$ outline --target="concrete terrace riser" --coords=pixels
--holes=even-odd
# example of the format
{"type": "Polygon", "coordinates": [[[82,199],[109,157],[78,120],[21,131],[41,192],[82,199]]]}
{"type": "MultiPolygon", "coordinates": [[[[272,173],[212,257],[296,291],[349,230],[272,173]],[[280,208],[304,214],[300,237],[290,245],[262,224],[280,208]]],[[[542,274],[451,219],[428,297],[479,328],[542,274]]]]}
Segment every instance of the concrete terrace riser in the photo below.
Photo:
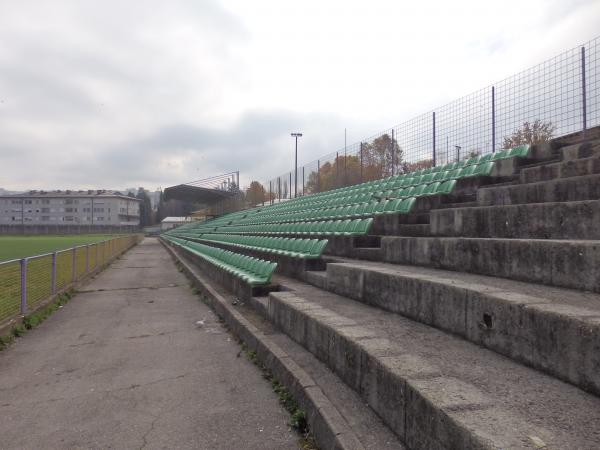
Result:
{"type": "Polygon", "coordinates": [[[421,238],[383,237],[381,241],[382,262],[429,267],[491,276],[595,292],[600,292],[600,243],[593,241],[527,240],[505,239],[449,238],[421,238]]]}
{"type": "Polygon", "coordinates": [[[268,315],[271,321],[278,327],[322,361],[351,387],[358,392],[369,405],[403,441],[411,450],[521,448],[515,441],[501,443],[510,446],[496,445],[494,435],[511,436],[511,430],[494,429],[482,433],[480,422],[481,413],[494,408],[477,389],[456,379],[446,378],[435,372],[427,372],[425,361],[416,367],[410,355],[404,356],[393,351],[387,340],[375,337],[369,330],[349,320],[295,297],[293,293],[272,293],[269,297],[268,315]]]}
{"type": "Polygon", "coordinates": [[[567,239],[600,239],[600,200],[578,202],[552,203],[449,209],[431,211],[430,231],[432,236],[444,236],[494,238],[567,239]]]}
{"type": "Polygon", "coordinates": [[[589,158],[570,160],[558,163],[523,169],[520,179],[522,183],[532,183],[561,178],[565,178],[589,175],[600,173],[600,157],[597,156],[589,158]]]}
{"type": "Polygon", "coordinates": [[[600,395],[600,312],[578,308],[557,308],[548,300],[507,292],[501,289],[447,279],[435,280],[427,276],[420,277],[387,272],[344,264],[328,264],[326,277],[315,277],[314,284],[330,291],[458,335],[466,339],[595,393],[600,395]]]}
{"type": "Polygon", "coordinates": [[[477,196],[478,201],[481,206],[520,204],[552,202],[560,202],[590,200],[600,199],[600,174],[569,178],[564,178],[536,183],[505,186],[498,186],[491,188],[483,188],[477,191],[477,196]]]}

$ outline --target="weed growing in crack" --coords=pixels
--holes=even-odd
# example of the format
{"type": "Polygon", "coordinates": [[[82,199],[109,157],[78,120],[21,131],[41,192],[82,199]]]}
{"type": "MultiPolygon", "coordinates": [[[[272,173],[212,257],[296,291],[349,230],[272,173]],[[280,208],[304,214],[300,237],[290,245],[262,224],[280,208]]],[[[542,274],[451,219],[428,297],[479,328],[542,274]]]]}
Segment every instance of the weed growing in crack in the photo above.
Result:
{"type": "MultiPolygon", "coordinates": [[[[262,372],[264,378],[271,382],[272,389],[277,395],[280,403],[290,415],[289,425],[303,435],[303,443],[309,443],[314,441],[309,433],[307,420],[305,411],[300,408],[290,391],[280,382],[276,379],[271,372],[260,360],[256,351],[250,350],[244,342],[241,342],[242,351],[244,352],[248,360],[258,367],[262,372]]],[[[316,448],[316,446],[310,447],[302,447],[308,449],[316,448]]]]}

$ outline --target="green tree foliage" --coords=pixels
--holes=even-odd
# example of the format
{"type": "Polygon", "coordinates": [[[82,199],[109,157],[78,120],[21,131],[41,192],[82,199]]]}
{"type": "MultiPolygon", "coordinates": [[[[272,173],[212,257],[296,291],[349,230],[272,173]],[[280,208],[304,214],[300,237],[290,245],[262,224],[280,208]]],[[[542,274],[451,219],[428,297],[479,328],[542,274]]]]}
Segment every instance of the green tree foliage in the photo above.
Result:
{"type": "Polygon", "coordinates": [[[505,149],[509,149],[519,145],[528,144],[536,144],[548,141],[553,138],[556,127],[551,121],[545,122],[538,119],[532,123],[526,120],[521,127],[513,132],[513,134],[504,138],[503,147],[505,149]]]}

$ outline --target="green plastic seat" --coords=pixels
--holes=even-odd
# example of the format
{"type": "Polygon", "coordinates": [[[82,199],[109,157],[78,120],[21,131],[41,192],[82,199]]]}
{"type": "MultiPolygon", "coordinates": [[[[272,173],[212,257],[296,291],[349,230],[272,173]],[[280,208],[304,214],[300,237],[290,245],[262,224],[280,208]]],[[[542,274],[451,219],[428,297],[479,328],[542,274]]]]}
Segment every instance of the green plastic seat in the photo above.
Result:
{"type": "Polygon", "coordinates": [[[476,155],[466,160],[465,165],[462,167],[466,166],[475,165],[479,163],[480,159],[480,155],[476,155]]]}
{"type": "Polygon", "coordinates": [[[436,194],[436,191],[437,189],[441,183],[439,182],[435,182],[426,186],[421,195],[424,196],[432,195],[436,194]]]}
{"type": "Polygon", "coordinates": [[[494,161],[503,159],[508,158],[510,154],[510,150],[502,150],[492,154],[491,160],[494,161]]]}
{"type": "Polygon", "coordinates": [[[448,195],[452,192],[457,182],[454,178],[453,180],[449,180],[439,185],[436,191],[436,194],[448,195]]]}
{"type": "Polygon", "coordinates": [[[509,157],[521,157],[525,158],[529,157],[530,151],[530,145],[528,144],[523,144],[525,145],[520,145],[515,147],[511,149],[509,153],[509,157]]]}
{"type": "Polygon", "coordinates": [[[395,213],[398,208],[399,210],[400,204],[401,206],[402,200],[400,199],[395,199],[388,202],[387,203],[384,208],[383,213],[384,214],[391,214],[395,213]]]}
{"type": "Polygon", "coordinates": [[[494,153],[488,153],[488,154],[481,156],[479,160],[478,164],[481,164],[490,161],[494,157],[494,153]]]}
{"type": "Polygon", "coordinates": [[[383,214],[386,206],[389,201],[390,200],[381,200],[376,207],[373,212],[374,215],[378,215],[383,214]]]}
{"type": "Polygon", "coordinates": [[[417,197],[421,196],[426,188],[427,185],[423,184],[417,186],[411,191],[410,195],[413,197],[417,197]]]}
{"type": "Polygon", "coordinates": [[[433,182],[444,181],[447,179],[449,172],[450,171],[439,171],[441,172],[437,172],[433,177],[431,181],[433,182]]]}
{"type": "Polygon", "coordinates": [[[354,235],[366,235],[368,232],[373,222],[373,218],[369,218],[367,219],[362,219],[355,227],[352,233],[354,235]]]}
{"type": "Polygon", "coordinates": [[[494,162],[488,162],[481,164],[477,165],[475,170],[473,174],[475,176],[489,176],[491,175],[495,165],[494,162]]]}
{"type": "Polygon", "coordinates": [[[397,212],[403,214],[407,214],[411,212],[413,207],[417,200],[413,197],[409,197],[411,198],[407,198],[403,199],[401,204],[397,212]]]}
{"type": "Polygon", "coordinates": [[[437,172],[435,173],[432,172],[432,173],[424,175],[421,177],[418,184],[426,184],[430,183],[437,174],[437,172]]]}
{"type": "Polygon", "coordinates": [[[460,171],[457,177],[458,179],[473,176],[474,169],[478,166],[474,165],[469,165],[460,170],[460,171]]]}

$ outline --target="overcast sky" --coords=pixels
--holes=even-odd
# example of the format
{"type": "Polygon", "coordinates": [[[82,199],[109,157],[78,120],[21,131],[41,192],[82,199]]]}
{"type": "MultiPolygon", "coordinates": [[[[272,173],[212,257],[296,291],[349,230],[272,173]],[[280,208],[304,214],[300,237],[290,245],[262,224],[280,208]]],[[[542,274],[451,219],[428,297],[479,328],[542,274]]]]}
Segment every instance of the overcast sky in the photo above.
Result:
{"type": "Polygon", "coordinates": [[[244,185],[252,179],[264,180],[290,169],[293,156],[292,130],[305,133],[300,143],[300,164],[343,147],[345,126],[349,144],[528,67],[598,35],[600,0],[545,0],[363,1],[169,0],[37,0],[0,0],[0,188],[12,189],[162,187],[240,169],[244,185]]]}

